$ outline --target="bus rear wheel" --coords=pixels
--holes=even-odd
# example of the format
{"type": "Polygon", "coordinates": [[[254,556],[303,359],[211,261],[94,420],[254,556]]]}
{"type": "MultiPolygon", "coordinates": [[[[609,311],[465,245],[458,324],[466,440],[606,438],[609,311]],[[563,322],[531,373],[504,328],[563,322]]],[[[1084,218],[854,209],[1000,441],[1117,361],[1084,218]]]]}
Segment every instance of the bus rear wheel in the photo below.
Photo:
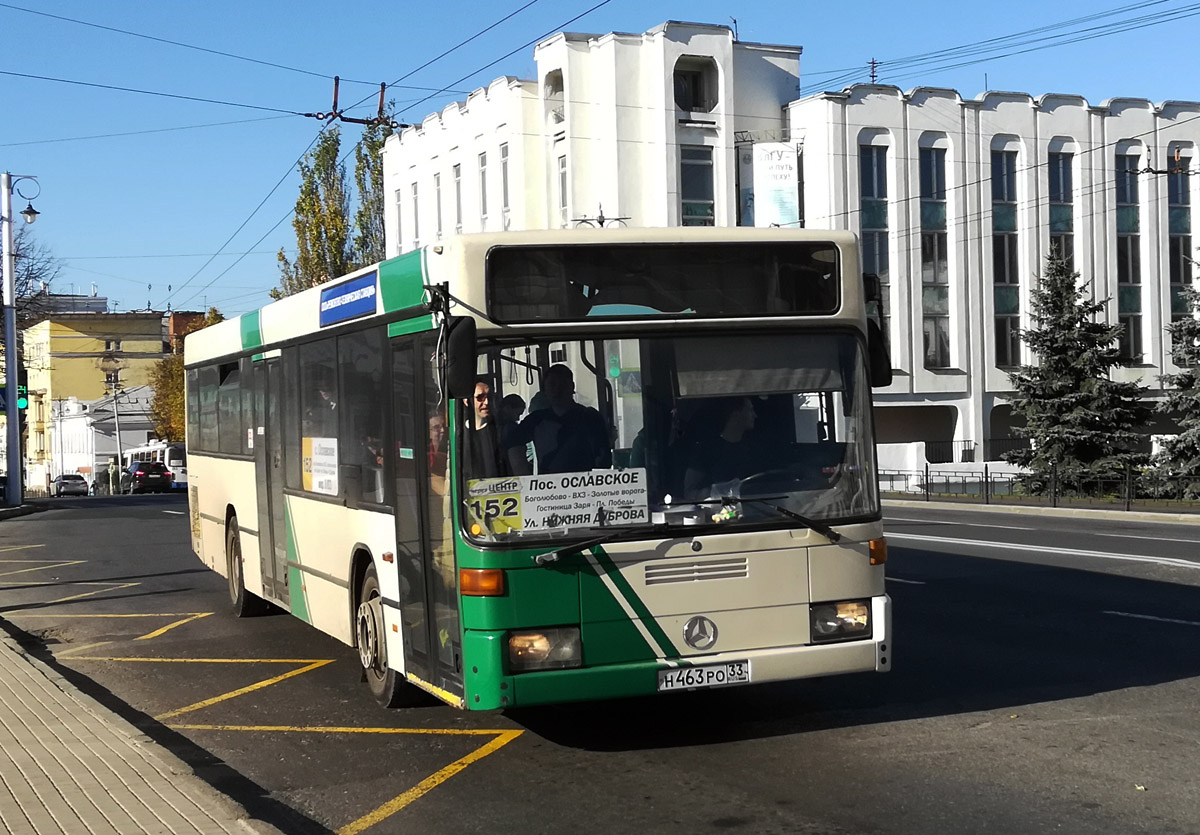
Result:
{"type": "Polygon", "coordinates": [[[374,699],[385,708],[393,708],[409,704],[416,689],[405,681],[399,673],[388,665],[380,588],[375,565],[369,565],[363,578],[355,620],[356,642],[365,680],[374,699]]]}
{"type": "Polygon", "coordinates": [[[226,547],[228,587],[231,607],[235,616],[241,618],[262,615],[268,610],[269,606],[263,599],[246,590],[244,581],[241,546],[237,519],[235,515],[230,520],[227,529],[226,547]]]}

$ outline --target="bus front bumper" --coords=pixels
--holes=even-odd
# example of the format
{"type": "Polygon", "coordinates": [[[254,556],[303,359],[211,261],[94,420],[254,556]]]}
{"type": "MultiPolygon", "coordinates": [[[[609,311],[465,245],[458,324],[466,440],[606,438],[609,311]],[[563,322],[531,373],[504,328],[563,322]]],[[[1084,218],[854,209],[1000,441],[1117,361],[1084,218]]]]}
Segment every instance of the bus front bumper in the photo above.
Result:
{"type": "Polygon", "coordinates": [[[474,710],[653,695],[659,692],[659,672],[683,666],[719,665],[743,661],[749,662],[751,684],[864,672],[886,672],[890,670],[892,652],[890,598],[884,595],[872,599],[872,638],[819,645],[804,645],[690,656],[678,661],[657,660],[502,676],[500,684],[472,688],[472,676],[467,677],[467,707],[474,710]]]}

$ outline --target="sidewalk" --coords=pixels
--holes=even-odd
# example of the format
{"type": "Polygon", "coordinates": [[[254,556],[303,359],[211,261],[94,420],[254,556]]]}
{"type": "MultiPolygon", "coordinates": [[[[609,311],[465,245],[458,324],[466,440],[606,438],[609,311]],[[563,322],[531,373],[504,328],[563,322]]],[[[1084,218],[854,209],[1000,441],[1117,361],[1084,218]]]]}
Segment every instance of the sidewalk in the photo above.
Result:
{"type": "Polygon", "coordinates": [[[0,633],[0,832],[16,835],[137,835],[141,833],[203,835],[211,833],[278,833],[273,826],[249,818],[247,811],[194,775],[191,768],[27,653],[9,635],[0,633]]]}

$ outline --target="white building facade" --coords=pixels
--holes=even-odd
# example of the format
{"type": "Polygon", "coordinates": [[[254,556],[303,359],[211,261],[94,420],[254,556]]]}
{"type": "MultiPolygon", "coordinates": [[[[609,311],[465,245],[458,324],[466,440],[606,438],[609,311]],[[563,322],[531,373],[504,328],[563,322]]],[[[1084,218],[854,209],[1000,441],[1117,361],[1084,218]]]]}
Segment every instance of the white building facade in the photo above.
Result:
{"type": "MultiPolygon", "coordinates": [[[[1200,139],[1200,103],[1116,99],[1094,107],[1078,96],[988,93],[967,101],[951,90],[864,85],[798,99],[800,47],[740,43],[726,26],[669,22],[642,34],[558,34],[536,46],[537,81],[504,78],[389,138],[384,153],[388,256],[393,256],[458,232],[594,226],[789,225],[854,231],[862,239],[864,269],[880,275],[888,302],[888,334],[896,373],[892,386],[876,391],[876,423],[880,443],[925,442],[929,463],[994,460],[1011,445],[1008,370],[1031,360],[1020,343],[1019,330],[1030,327],[1029,292],[1052,248],[1068,259],[1107,306],[1108,320],[1126,325],[1120,379],[1139,380],[1159,397],[1158,374],[1175,371],[1165,326],[1182,314],[1182,288],[1191,281],[1191,210],[1197,186],[1189,175],[1200,139]]],[[[1146,432],[1174,431],[1160,422],[1146,432]]]]}
{"type": "Polygon", "coordinates": [[[1019,340],[1018,330],[1031,327],[1029,293],[1052,250],[1059,253],[1089,282],[1094,299],[1106,299],[1107,320],[1125,325],[1118,379],[1139,380],[1159,396],[1158,375],[1175,371],[1166,326],[1182,314],[1182,289],[1191,282],[1191,210],[1197,185],[1189,174],[1200,140],[1200,103],[1115,99],[1094,107],[1078,96],[987,93],[968,101],[949,89],[918,88],[907,93],[890,86],[856,85],[838,93],[824,93],[789,104],[789,125],[803,143],[805,220],[810,228],[850,229],[861,236],[865,269],[882,277],[890,302],[889,335],[896,375],[892,387],[875,392],[880,442],[957,441],[956,458],[996,458],[1010,433],[1008,370],[1033,360],[1019,340]],[[994,449],[970,451],[980,439],[994,449]]]}

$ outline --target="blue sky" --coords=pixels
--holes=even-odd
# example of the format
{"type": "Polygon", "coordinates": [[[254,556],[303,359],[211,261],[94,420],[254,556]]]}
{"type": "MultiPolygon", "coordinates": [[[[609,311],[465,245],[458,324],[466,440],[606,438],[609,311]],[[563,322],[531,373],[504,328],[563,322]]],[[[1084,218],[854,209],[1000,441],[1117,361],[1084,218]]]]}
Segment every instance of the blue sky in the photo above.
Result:
{"type": "MultiPolygon", "coordinates": [[[[335,7],[309,0],[194,3],[60,0],[0,0],[0,29],[6,37],[0,71],[130,88],[300,112],[329,110],[333,74],[343,76],[342,105],[377,93],[379,81],[392,82],[528,3],[510,19],[402,82],[431,90],[391,89],[406,121],[415,121],[499,75],[534,77],[531,41],[555,31],[641,32],[669,19],[736,25],[741,40],[802,45],[801,81],[804,92],[841,88],[849,80],[867,81],[866,61],[881,60],[880,80],[906,88],[922,85],[953,87],[969,98],[985,89],[1082,94],[1095,104],[1115,96],[1200,100],[1200,85],[1190,71],[1192,47],[1200,38],[1200,3],[1075,0],[1053,4],[1020,0],[999,4],[864,0],[851,4],[751,0],[670,2],[611,0],[572,23],[566,23],[603,0],[513,0],[489,3],[447,0],[429,5],[371,0],[335,7]],[[1004,42],[988,46],[978,56],[891,67],[886,63],[1117,9],[1119,14],[1020,39],[1056,43],[1069,33],[1096,34],[1094,27],[1157,14],[1173,15],[1168,22],[1009,57],[1004,42]],[[27,9],[292,67],[266,66],[31,14],[27,9]],[[988,57],[984,62],[949,68],[972,57],[988,57]],[[435,93],[447,85],[460,93],[435,93]]],[[[278,280],[275,251],[295,246],[289,219],[296,196],[295,162],[320,129],[319,121],[275,112],[0,75],[4,117],[0,125],[0,170],[39,176],[37,237],[64,261],[57,292],[89,292],[93,284],[121,309],[217,306],[228,315],[259,307],[278,280]]],[[[344,150],[357,138],[356,128],[345,126],[344,150]]]]}

